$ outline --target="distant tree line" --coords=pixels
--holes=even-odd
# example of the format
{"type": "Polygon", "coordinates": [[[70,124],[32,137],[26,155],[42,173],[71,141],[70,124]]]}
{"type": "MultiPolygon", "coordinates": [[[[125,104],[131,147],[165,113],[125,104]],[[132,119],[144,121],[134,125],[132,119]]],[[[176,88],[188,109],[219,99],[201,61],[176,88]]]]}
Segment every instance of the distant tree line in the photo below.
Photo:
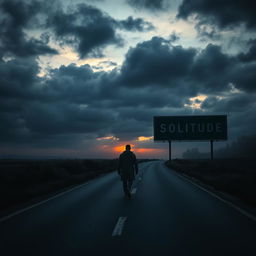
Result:
{"type": "MultiPolygon", "coordinates": [[[[214,156],[218,158],[255,158],[256,156],[256,134],[249,136],[242,136],[240,137],[235,141],[230,144],[227,143],[225,147],[215,150],[214,151],[214,156]]],[[[205,159],[210,157],[210,152],[201,152],[196,148],[190,148],[192,149],[187,149],[181,156],[185,159],[205,159]]]]}

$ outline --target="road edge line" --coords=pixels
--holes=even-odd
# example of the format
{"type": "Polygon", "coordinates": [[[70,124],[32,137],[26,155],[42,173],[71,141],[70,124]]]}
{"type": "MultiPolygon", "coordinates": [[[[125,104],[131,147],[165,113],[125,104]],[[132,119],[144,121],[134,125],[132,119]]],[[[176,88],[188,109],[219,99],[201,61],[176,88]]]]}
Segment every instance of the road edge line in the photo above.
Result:
{"type": "MultiPolygon", "coordinates": [[[[105,173],[94,179],[92,179],[86,182],[71,188],[62,192],[58,193],[57,194],[53,196],[48,198],[26,207],[9,214],[0,218],[0,223],[5,221],[24,212],[42,204],[43,204],[58,197],[70,192],[83,186],[85,186],[94,181],[98,178],[100,178],[109,174],[112,173],[112,172],[108,173],[105,173]]],[[[113,172],[113,173],[116,171],[115,169],[113,172]]]]}
{"type": "Polygon", "coordinates": [[[189,176],[188,178],[188,175],[184,176],[185,175],[180,174],[175,171],[176,175],[184,179],[202,190],[206,192],[212,196],[218,199],[223,202],[229,206],[233,208],[243,215],[249,218],[254,221],[256,221],[256,216],[250,213],[236,205],[231,202],[224,199],[219,196],[213,192],[208,190],[200,185],[191,180],[189,176]]]}
{"type": "Polygon", "coordinates": [[[76,186],[68,190],[66,190],[55,195],[49,198],[45,199],[41,201],[26,207],[16,211],[1,218],[0,217],[0,222],[3,222],[13,217],[18,215],[35,207],[45,203],[63,195],[72,191],[80,188],[87,185],[92,182],[92,180],[87,182],[86,182],[82,184],[76,186]]]}

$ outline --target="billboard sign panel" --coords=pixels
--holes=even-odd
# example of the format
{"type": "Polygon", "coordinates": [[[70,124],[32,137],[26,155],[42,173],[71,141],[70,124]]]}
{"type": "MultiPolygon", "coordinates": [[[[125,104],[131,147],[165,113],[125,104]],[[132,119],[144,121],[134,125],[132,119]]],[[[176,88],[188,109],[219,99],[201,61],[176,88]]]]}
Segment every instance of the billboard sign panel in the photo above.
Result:
{"type": "Polygon", "coordinates": [[[207,115],[203,116],[154,116],[154,141],[163,141],[167,140],[178,141],[198,141],[221,140],[227,140],[227,115],[207,115]]]}

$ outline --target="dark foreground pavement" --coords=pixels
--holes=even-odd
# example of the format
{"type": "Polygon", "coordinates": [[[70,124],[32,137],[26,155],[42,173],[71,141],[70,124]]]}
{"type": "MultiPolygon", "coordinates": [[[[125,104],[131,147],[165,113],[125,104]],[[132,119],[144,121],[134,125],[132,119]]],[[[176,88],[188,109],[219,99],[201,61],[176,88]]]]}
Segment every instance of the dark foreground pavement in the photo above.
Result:
{"type": "Polygon", "coordinates": [[[196,256],[221,255],[256,255],[256,222],[189,182],[179,177],[173,172],[165,167],[163,162],[156,161],[139,164],[139,176],[133,186],[133,195],[131,200],[124,198],[120,179],[116,173],[112,173],[92,181],[87,184],[7,219],[0,222],[0,255],[27,255],[55,255],[90,255],[180,255],[196,256]]]}

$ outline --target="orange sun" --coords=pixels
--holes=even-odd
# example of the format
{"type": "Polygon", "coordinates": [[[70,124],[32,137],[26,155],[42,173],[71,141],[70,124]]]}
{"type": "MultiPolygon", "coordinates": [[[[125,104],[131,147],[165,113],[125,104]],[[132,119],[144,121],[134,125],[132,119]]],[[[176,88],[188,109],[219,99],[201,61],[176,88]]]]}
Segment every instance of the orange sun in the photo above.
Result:
{"type": "MultiPolygon", "coordinates": [[[[166,151],[162,149],[148,148],[141,148],[134,146],[136,145],[130,144],[133,152],[139,156],[143,157],[144,156],[152,156],[160,154],[165,152],[166,151]]],[[[113,147],[113,151],[119,153],[123,153],[121,152],[125,151],[125,145],[127,144],[124,144],[120,145],[113,147]]]]}
{"type": "MultiPolygon", "coordinates": [[[[125,151],[125,145],[127,144],[123,144],[123,145],[116,146],[113,148],[115,152],[120,152],[118,153],[125,151]]],[[[136,146],[134,144],[130,144],[132,149],[134,148],[132,147],[136,146]]]]}

